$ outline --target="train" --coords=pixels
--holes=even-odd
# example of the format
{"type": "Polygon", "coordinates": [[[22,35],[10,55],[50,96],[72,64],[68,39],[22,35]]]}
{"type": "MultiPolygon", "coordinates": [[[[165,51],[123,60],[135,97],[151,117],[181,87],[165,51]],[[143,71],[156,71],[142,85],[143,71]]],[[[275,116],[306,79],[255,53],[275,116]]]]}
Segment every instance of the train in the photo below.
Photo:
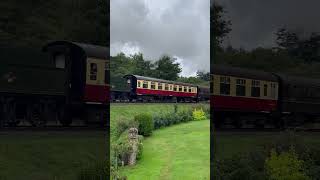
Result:
{"type": "Polygon", "coordinates": [[[210,98],[210,92],[209,87],[204,86],[200,86],[188,83],[179,82],[166,80],[143,76],[130,74],[127,74],[123,76],[115,76],[111,75],[111,94],[110,101],[115,102],[201,102],[208,102],[210,98]]]}
{"type": "Polygon", "coordinates": [[[73,123],[73,119],[79,119],[81,124],[90,125],[107,126],[108,122],[109,106],[109,49],[106,47],[67,41],[52,41],[42,47],[39,51],[23,48],[13,48],[1,49],[0,76],[0,127],[9,126],[30,125],[36,127],[44,127],[51,123],[65,126],[69,126],[73,123]]]}
{"type": "Polygon", "coordinates": [[[210,94],[211,111],[213,118],[213,123],[215,128],[230,127],[243,128],[251,126],[258,128],[275,127],[280,128],[297,127],[302,126],[308,123],[314,123],[318,121],[320,116],[320,79],[313,79],[302,77],[291,76],[281,73],[266,72],[222,65],[213,65],[211,71],[211,79],[210,84],[211,90],[210,94]]]}

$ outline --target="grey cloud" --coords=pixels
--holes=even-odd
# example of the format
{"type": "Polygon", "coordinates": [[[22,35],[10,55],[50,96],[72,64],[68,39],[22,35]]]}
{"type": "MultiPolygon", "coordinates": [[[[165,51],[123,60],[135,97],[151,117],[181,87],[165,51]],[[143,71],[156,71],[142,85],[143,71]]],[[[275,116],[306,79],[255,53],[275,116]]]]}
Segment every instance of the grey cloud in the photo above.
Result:
{"type": "MultiPolygon", "coordinates": [[[[176,56],[183,59],[185,65],[192,67],[195,70],[204,70],[209,71],[210,57],[209,51],[210,47],[209,13],[209,0],[203,0],[199,1],[193,0],[169,0],[165,1],[131,0],[111,0],[111,46],[118,44],[130,42],[138,45],[143,54],[149,59],[155,60],[164,54],[168,54],[172,56],[176,56]]],[[[118,48],[111,48],[111,54],[115,55],[118,48]]]]}
{"type": "Polygon", "coordinates": [[[319,6],[320,8],[320,1],[316,0],[309,0],[305,1],[297,0],[224,0],[217,0],[218,3],[224,6],[227,12],[227,16],[232,22],[232,31],[229,36],[225,41],[225,45],[230,44],[235,47],[242,47],[248,49],[254,48],[258,46],[266,47],[270,47],[274,46],[274,34],[278,28],[285,27],[294,31],[303,36],[312,32],[320,32],[320,25],[318,22],[320,15],[319,6]]]}

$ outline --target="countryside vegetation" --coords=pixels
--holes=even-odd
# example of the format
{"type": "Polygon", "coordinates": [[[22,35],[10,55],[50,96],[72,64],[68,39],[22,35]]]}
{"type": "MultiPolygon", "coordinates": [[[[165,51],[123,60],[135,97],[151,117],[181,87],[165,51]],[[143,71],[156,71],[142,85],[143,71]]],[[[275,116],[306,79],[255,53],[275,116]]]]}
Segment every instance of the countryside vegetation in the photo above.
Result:
{"type": "MultiPolygon", "coordinates": [[[[237,179],[270,179],[275,180],[286,179],[290,180],[315,179],[319,179],[320,175],[319,146],[318,134],[299,133],[289,131],[278,133],[274,132],[266,133],[231,133],[215,132],[214,137],[214,153],[214,161],[212,165],[214,179],[222,179],[226,180],[237,179]]],[[[212,58],[211,62],[211,66],[218,64],[261,70],[269,72],[278,72],[293,75],[308,77],[320,78],[319,67],[320,69],[320,34],[317,32],[312,32],[308,38],[301,38],[294,32],[284,27],[279,27],[276,30],[276,46],[271,48],[260,47],[250,50],[243,49],[241,48],[237,49],[231,46],[224,46],[223,41],[231,30],[232,21],[226,18],[227,9],[215,2],[211,6],[211,42],[213,42],[211,49],[212,58]]]]}
{"type": "Polygon", "coordinates": [[[210,73],[198,70],[195,77],[183,77],[178,75],[182,72],[181,66],[176,60],[175,58],[168,55],[164,55],[156,60],[146,60],[142,53],[137,54],[128,56],[123,53],[120,53],[115,56],[111,57],[110,67],[111,81],[112,85],[118,77],[122,77],[127,74],[131,74],[150,77],[161,79],[181,82],[190,83],[198,85],[209,86],[210,73]]]}
{"type": "MultiPolygon", "coordinates": [[[[63,40],[94,44],[104,46],[109,46],[109,6],[108,1],[99,0],[95,1],[87,0],[35,0],[29,1],[7,0],[0,1],[0,52],[1,62],[6,62],[27,65],[35,65],[46,66],[51,65],[43,58],[47,57],[36,56],[44,45],[50,41],[63,40]]],[[[58,133],[37,132],[8,133],[1,133],[0,137],[1,141],[0,150],[0,179],[43,179],[97,179],[107,177],[108,173],[106,165],[107,151],[108,150],[106,132],[90,132],[74,133],[64,132],[58,133]]]]}
{"type": "Polygon", "coordinates": [[[204,179],[209,179],[210,166],[209,163],[210,152],[209,119],[209,105],[207,104],[163,104],[126,104],[123,103],[119,104],[111,104],[111,179],[175,179],[179,177],[186,179],[193,179],[197,178],[204,179]],[[132,147],[129,142],[128,135],[128,129],[133,127],[139,130],[139,142],[137,154],[137,161],[135,165],[128,165],[128,157],[132,152],[132,147]],[[185,173],[186,169],[197,170],[195,173],[185,173]]]}

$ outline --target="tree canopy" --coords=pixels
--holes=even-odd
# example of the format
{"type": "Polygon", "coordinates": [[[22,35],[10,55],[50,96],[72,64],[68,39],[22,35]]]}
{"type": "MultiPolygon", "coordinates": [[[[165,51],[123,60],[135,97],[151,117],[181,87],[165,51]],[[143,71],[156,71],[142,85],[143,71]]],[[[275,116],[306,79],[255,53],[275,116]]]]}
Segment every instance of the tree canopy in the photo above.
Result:
{"type": "Polygon", "coordinates": [[[123,53],[119,53],[118,55],[111,57],[110,66],[111,79],[112,82],[112,77],[121,76],[128,74],[132,74],[151,77],[155,78],[175,81],[179,81],[188,83],[208,85],[208,80],[203,77],[209,76],[209,72],[206,73],[204,72],[199,73],[199,75],[195,77],[182,77],[178,75],[182,70],[180,64],[176,62],[175,58],[168,55],[162,55],[159,59],[154,61],[150,61],[145,59],[142,53],[136,54],[131,56],[127,56],[123,53]]]}
{"type": "Polygon", "coordinates": [[[49,41],[56,40],[68,40],[105,46],[109,46],[109,2],[101,0],[91,1],[93,0],[37,0],[29,1],[7,0],[2,0],[0,3],[0,42],[2,45],[23,46],[29,46],[39,47],[49,41]]]}

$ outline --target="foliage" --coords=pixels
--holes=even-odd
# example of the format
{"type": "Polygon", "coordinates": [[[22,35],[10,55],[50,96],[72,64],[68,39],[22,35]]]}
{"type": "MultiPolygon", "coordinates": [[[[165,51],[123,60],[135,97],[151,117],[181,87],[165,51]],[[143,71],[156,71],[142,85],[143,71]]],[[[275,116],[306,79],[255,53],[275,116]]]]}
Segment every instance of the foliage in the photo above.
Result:
{"type": "Polygon", "coordinates": [[[107,163],[105,162],[101,162],[93,165],[88,165],[82,169],[78,175],[77,179],[80,180],[103,180],[110,176],[109,175],[108,168],[106,166],[107,163]]]}
{"type": "Polygon", "coordinates": [[[248,153],[240,155],[235,155],[229,158],[223,159],[219,159],[215,158],[213,164],[213,179],[222,180],[267,180],[266,175],[264,171],[264,163],[265,155],[261,152],[255,152],[253,153],[248,153]]]}
{"type": "Polygon", "coordinates": [[[211,34],[212,32],[214,36],[211,36],[211,42],[213,42],[217,45],[219,45],[222,41],[222,40],[231,30],[230,25],[231,27],[231,22],[230,20],[226,20],[224,16],[223,18],[224,13],[226,13],[223,7],[224,6],[222,6],[215,2],[214,1],[211,5],[210,11],[211,17],[210,15],[210,20],[211,34]]]}
{"type": "Polygon", "coordinates": [[[149,136],[151,135],[154,128],[154,123],[151,115],[150,114],[142,113],[143,114],[136,115],[134,118],[134,120],[138,122],[139,126],[138,127],[139,134],[145,136],[149,136]]]}
{"type": "MultiPolygon", "coordinates": [[[[132,147],[129,142],[128,134],[128,130],[126,130],[126,131],[122,133],[116,142],[115,149],[116,154],[114,155],[118,158],[117,161],[117,165],[126,165],[126,164],[128,161],[129,156],[132,151],[132,147]]],[[[138,144],[137,159],[139,159],[141,157],[143,149],[143,143],[142,145],[143,137],[142,135],[138,136],[138,144]]]]}
{"type": "Polygon", "coordinates": [[[198,121],[202,120],[206,120],[207,119],[204,111],[200,108],[201,109],[194,109],[192,114],[193,120],[198,121]]]}
{"type": "Polygon", "coordinates": [[[116,121],[116,134],[114,134],[118,137],[125,131],[130,128],[138,128],[139,126],[138,122],[133,119],[131,119],[121,118],[116,121]]]}
{"type": "Polygon", "coordinates": [[[176,113],[160,113],[153,116],[154,122],[154,128],[157,129],[161,128],[162,127],[170,126],[174,124],[178,124],[183,122],[187,122],[192,120],[192,111],[190,110],[188,111],[180,111],[176,113]]]}
{"type": "Polygon", "coordinates": [[[277,154],[275,150],[272,150],[271,153],[270,157],[266,159],[266,170],[271,180],[306,180],[311,179],[307,176],[306,176],[304,172],[303,161],[298,159],[297,155],[292,147],[289,152],[283,152],[279,154],[277,154]]]}
{"type": "Polygon", "coordinates": [[[107,1],[100,1],[83,0],[75,1],[53,0],[35,0],[31,3],[26,1],[23,2],[15,0],[4,0],[0,2],[0,42],[13,45],[23,45],[27,47],[38,47],[43,46],[45,42],[52,40],[68,40],[101,45],[105,46],[109,44],[109,33],[106,33],[109,25],[109,10],[107,1]]]}
{"type": "Polygon", "coordinates": [[[295,32],[290,32],[288,29],[284,28],[280,28],[276,33],[277,39],[276,43],[280,49],[286,50],[289,54],[290,56],[298,58],[304,59],[305,62],[309,62],[309,63],[314,61],[320,62],[319,50],[320,46],[320,35],[316,33],[312,33],[309,37],[305,39],[299,38],[298,34],[295,32]]]}
{"type": "Polygon", "coordinates": [[[182,70],[179,63],[175,62],[177,60],[167,55],[163,55],[165,56],[160,57],[160,59],[154,63],[154,66],[156,66],[155,70],[151,72],[151,76],[156,78],[170,80],[174,81],[178,79],[179,75],[179,74],[182,70]]]}
{"type": "Polygon", "coordinates": [[[176,59],[170,56],[166,55],[162,56],[157,60],[152,62],[145,59],[142,53],[139,53],[131,56],[127,56],[123,53],[119,53],[117,56],[111,57],[110,66],[111,74],[114,76],[123,76],[127,74],[133,74],[137,75],[146,76],[162,79],[171,80],[175,81],[179,78],[179,74],[181,71],[180,63],[176,62],[176,59]],[[115,66],[117,68],[111,68],[115,66]]]}

